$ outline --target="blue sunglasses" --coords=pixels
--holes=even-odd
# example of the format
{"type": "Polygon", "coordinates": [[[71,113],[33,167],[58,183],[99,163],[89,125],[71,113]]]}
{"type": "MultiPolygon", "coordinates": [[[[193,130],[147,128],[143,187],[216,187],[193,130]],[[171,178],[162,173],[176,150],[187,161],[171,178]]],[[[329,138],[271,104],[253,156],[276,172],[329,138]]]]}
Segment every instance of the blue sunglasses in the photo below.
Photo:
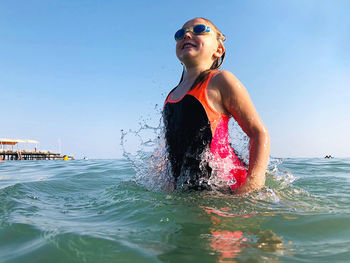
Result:
{"type": "Polygon", "coordinates": [[[196,35],[205,34],[210,32],[211,31],[210,27],[202,24],[199,24],[192,27],[184,28],[183,28],[177,31],[174,36],[175,40],[178,41],[183,39],[185,34],[188,32],[191,32],[195,34],[196,35]]]}

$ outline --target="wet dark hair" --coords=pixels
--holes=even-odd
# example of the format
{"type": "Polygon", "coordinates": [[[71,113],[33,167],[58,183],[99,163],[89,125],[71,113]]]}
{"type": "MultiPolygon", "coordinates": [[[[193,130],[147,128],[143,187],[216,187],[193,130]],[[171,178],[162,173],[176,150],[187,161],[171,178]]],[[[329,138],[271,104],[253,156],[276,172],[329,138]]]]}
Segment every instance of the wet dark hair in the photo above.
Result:
{"type": "MultiPolygon", "coordinates": [[[[200,83],[204,82],[212,70],[218,70],[221,66],[224,60],[226,51],[224,48],[224,51],[221,57],[217,58],[213,63],[210,68],[200,73],[199,75],[194,82],[190,89],[190,90],[200,83]]],[[[226,39],[225,35],[208,19],[200,17],[197,18],[199,18],[206,21],[208,23],[214,28],[217,34],[217,39],[222,45],[223,47],[223,43],[226,39]]],[[[183,81],[184,73],[184,68],[183,70],[180,81],[179,81],[178,85],[183,81]]]]}

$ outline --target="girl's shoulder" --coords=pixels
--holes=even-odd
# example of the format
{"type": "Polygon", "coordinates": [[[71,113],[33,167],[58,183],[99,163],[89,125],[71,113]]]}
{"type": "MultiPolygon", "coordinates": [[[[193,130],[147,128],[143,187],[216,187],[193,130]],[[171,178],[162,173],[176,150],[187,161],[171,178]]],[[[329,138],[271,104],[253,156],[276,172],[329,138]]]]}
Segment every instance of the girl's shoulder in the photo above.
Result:
{"type": "Polygon", "coordinates": [[[224,91],[231,90],[232,92],[232,89],[240,88],[242,85],[241,83],[235,75],[229,71],[223,70],[217,70],[213,75],[211,82],[212,87],[224,92],[224,91]]]}
{"type": "Polygon", "coordinates": [[[226,70],[217,70],[213,75],[213,81],[218,82],[225,82],[235,80],[233,81],[238,81],[238,80],[235,75],[231,72],[226,70]]]}

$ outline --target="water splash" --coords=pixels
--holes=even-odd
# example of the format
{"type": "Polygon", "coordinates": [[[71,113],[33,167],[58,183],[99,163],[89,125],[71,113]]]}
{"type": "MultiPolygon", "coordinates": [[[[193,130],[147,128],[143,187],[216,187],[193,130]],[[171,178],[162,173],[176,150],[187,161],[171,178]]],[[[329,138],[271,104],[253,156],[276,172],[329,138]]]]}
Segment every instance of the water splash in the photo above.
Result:
{"type": "Polygon", "coordinates": [[[121,131],[121,146],[123,151],[123,155],[132,165],[136,172],[135,181],[148,189],[157,191],[162,190],[166,190],[170,191],[174,190],[174,179],[171,174],[170,165],[168,161],[168,157],[165,145],[165,141],[162,123],[161,118],[157,126],[151,126],[146,123],[139,122],[139,129],[135,131],[133,130],[121,131]]]}
{"type": "MultiPolygon", "coordinates": [[[[149,119],[144,119],[139,122],[139,128],[136,130],[121,131],[121,145],[123,152],[123,156],[129,161],[136,172],[136,176],[134,180],[149,190],[160,191],[172,191],[176,189],[186,190],[192,177],[189,171],[184,171],[178,178],[176,184],[172,171],[166,148],[165,135],[164,127],[162,118],[160,118],[157,124],[153,126],[149,125],[149,119]]],[[[224,158],[219,158],[207,148],[200,156],[200,170],[204,171],[208,164],[212,171],[210,178],[200,178],[199,185],[209,185],[212,190],[225,193],[230,192],[229,186],[235,184],[235,179],[231,174],[232,169],[246,169],[243,167],[237,167],[232,162],[232,156],[229,155],[224,158]]],[[[284,159],[270,157],[269,163],[266,175],[266,186],[259,190],[246,196],[255,200],[277,203],[281,200],[279,192],[291,186],[296,179],[294,175],[288,172],[282,171],[279,167],[284,159]]],[[[249,165],[249,138],[242,130],[236,121],[230,119],[229,126],[229,139],[230,145],[225,144],[227,148],[233,146],[234,152],[245,164],[249,165]]]]}
{"type": "Polygon", "coordinates": [[[229,122],[229,141],[235,151],[235,153],[238,157],[244,164],[248,166],[249,164],[249,138],[245,132],[242,129],[234,118],[231,118],[229,122]]]}
{"type": "MultiPolygon", "coordinates": [[[[190,170],[182,169],[181,173],[175,182],[166,148],[165,137],[165,133],[162,118],[160,118],[158,124],[153,126],[148,125],[149,120],[145,119],[140,122],[138,130],[121,131],[121,146],[123,151],[123,155],[132,165],[136,173],[135,181],[150,190],[170,190],[178,189],[185,190],[191,187],[193,179],[193,175],[190,170]]],[[[213,154],[208,146],[199,156],[189,156],[189,160],[195,158],[199,158],[199,170],[205,172],[209,166],[212,172],[210,178],[205,176],[200,177],[197,183],[199,188],[208,188],[207,185],[213,190],[224,192],[230,192],[229,185],[234,185],[236,181],[232,174],[232,170],[246,169],[242,167],[232,164],[232,158],[235,153],[231,150],[226,150],[229,154],[223,158],[214,153],[213,154]]],[[[241,149],[248,145],[246,137],[240,133],[234,137],[236,152],[245,152],[241,149]]],[[[232,147],[226,143],[223,142],[224,147],[232,147]]]]}
{"type": "Polygon", "coordinates": [[[270,157],[268,166],[266,174],[267,178],[266,184],[275,189],[281,190],[290,187],[292,184],[297,178],[296,176],[291,173],[292,172],[282,170],[281,166],[283,162],[283,159],[281,158],[270,157]]]}

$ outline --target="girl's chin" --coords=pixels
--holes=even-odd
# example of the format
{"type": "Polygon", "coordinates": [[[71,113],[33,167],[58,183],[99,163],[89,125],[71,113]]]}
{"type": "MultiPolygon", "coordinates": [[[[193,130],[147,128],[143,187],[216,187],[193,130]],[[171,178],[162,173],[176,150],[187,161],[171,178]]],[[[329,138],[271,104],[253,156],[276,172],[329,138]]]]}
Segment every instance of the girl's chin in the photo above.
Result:
{"type": "Polygon", "coordinates": [[[196,53],[191,50],[183,50],[178,56],[178,57],[181,61],[184,60],[192,59],[196,57],[196,53]]]}
{"type": "Polygon", "coordinates": [[[193,48],[184,48],[186,49],[182,49],[180,52],[181,54],[185,54],[196,53],[196,50],[193,48]]]}

